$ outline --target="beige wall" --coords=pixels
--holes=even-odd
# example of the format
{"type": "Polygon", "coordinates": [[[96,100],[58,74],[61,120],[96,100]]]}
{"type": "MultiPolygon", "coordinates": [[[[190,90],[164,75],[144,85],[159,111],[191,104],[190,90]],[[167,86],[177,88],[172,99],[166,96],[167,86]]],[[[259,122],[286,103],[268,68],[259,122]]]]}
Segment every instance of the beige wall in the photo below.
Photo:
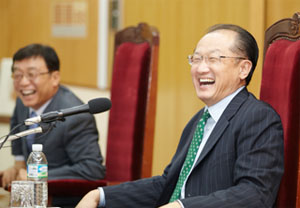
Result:
{"type": "MultiPolygon", "coordinates": [[[[240,25],[248,30],[254,35],[258,42],[261,54],[262,54],[264,33],[265,29],[276,21],[282,18],[291,17],[293,13],[300,10],[299,0],[123,0],[123,26],[136,25],[143,21],[157,27],[160,33],[159,70],[156,126],[154,150],[153,175],[160,174],[168,163],[175,151],[181,132],[189,118],[204,105],[197,99],[192,84],[186,57],[191,53],[204,31],[210,26],[217,23],[231,23],[240,25]]],[[[15,50],[25,44],[38,41],[54,45],[59,52],[62,62],[62,79],[64,83],[96,87],[96,68],[97,16],[97,0],[86,0],[89,5],[89,11],[88,36],[84,39],[56,39],[50,36],[49,8],[51,0],[0,0],[0,25],[1,29],[0,38],[0,58],[12,55],[15,50]]],[[[259,63],[249,88],[258,97],[261,78],[261,68],[262,56],[260,56],[259,63]]],[[[112,34],[109,39],[111,55],[112,41],[112,34]]],[[[111,64],[112,58],[110,54],[109,59],[111,64]]],[[[108,71],[112,67],[110,63],[108,71]]]]}

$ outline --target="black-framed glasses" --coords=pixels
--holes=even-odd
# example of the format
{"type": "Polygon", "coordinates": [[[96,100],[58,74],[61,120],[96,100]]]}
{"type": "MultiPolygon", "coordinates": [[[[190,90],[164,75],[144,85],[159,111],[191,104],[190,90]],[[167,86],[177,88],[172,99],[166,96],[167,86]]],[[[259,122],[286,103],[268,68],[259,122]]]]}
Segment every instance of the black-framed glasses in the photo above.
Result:
{"type": "Polygon", "coordinates": [[[194,57],[194,55],[188,55],[188,63],[191,65],[198,65],[204,61],[209,65],[218,64],[221,62],[221,59],[230,58],[245,60],[248,59],[244,57],[222,56],[198,56],[194,57]]]}
{"type": "Polygon", "coordinates": [[[29,81],[34,81],[38,78],[36,77],[43,75],[51,73],[49,71],[47,72],[29,71],[31,72],[24,73],[18,72],[14,72],[12,75],[12,77],[15,82],[19,82],[23,79],[24,75],[29,81]]]}

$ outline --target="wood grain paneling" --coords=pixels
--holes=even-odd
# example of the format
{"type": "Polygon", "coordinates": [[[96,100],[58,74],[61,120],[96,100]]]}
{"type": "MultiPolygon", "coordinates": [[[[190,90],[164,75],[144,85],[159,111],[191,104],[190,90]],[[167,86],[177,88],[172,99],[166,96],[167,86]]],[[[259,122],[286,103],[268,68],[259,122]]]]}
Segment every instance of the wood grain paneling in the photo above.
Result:
{"type": "MultiPolygon", "coordinates": [[[[187,62],[187,55],[192,53],[198,41],[209,26],[219,23],[228,23],[237,24],[247,29],[256,36],[260,44],[262,43],[264,30],[263,26],[264,10],[264,1],[258,0],[178,0],[126,0],[124,3],[124,26],[135,25],[139,22],[146,22],[157,27],[160,32],[161,41],[160,41],[158,85],[158,93],[155,142],[154,146],[153,175],[160,174],[168,163],[174,153],[182,131],[185,125],[192,115],[205,105],[197,99],[190,76],[190,68],[187,62]]],[[[261,70],[258,68],[253,78],[253,83],[248,87],[258,96],[261,76],[260,78],[261,70]]]]}
{"type": "MultiPolygon", "coordinates": [[[[19,48],[31,43],[41,43],[50,45],[56,49],[61,61],[61,68],[62,82],[68,84],[79,85],[93,87],[97,87],[97,32],[98,10],[98,1],[94,0],[73,0],[73,2],[78,1],[83,1],[87,3],[88,16],[86,37],[81,38],[63,37],[53,37],[51,30],[52,23],[51,20],[51,14],[52,4],[60,1],[38,0],[1,0],[1,11],[0,15],[1,19],[0,23],[4,23],[5,17],[8,21],[5,23],[4,28],[7,28],[7,34],[1,32],[1,36],[0,41],[7,44],[3,46],[6,50],[0,51],[0,56],[12,56],[19,48]]],[[[71,0],[67,2],[72,2],[71,0]]]]}
{"type": "Polygon", "coordinates": [[[266,29],[277,21],[284,18],[288,18],[292,17],[293,14],[297,12],[300,12],[300,1],[298,0],[265,0],[266,2],[266,22],[265,29],[266,29]]]}
{"type": "Polygon", "coordinates": [[[0,119],[0,123],[7,124],[11,123],[10,122],[10,117],[8,116],[2,116],[1,114],[0,119]]]}
{"type": "Polygon", "coordinates": [[[8,55],[8,41],[9,35],[8,31],[9,23],[8,25],[9,19],[8,10],[9,0],[0,0],[0,38],[0,46],[1,44],[0,51],[0,58],[9,56],[8,55]]]}

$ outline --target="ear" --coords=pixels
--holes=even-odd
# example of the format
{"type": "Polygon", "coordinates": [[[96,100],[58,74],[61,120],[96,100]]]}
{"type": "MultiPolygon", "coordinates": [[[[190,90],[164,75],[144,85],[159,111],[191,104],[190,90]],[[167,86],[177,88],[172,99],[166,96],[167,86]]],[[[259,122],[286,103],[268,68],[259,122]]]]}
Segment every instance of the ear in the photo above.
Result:
{"type": "Polygon", "coordinates": [[[252,65],[252,62],[249,60],[243,60],[240,64],[239,72],[239,76],[241,80],[245,80],[249,73],[250,73],[252,65]]]}
{"type": "Polygon", "coordinates": [[[53,71],[51,74],[51,75],[53,86],[55,86],[55,87],[59,86],[60,82],[60,72],[58,71],[53,71]]]}

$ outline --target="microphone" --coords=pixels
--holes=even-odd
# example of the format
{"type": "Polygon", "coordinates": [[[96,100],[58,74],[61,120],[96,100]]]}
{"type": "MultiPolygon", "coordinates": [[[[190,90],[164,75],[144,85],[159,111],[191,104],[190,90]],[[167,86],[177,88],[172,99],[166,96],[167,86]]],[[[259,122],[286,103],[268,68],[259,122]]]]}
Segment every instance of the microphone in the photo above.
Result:
{"type": "Polygon", "coordinates": [[[51,127],[50,125],[41,125],[41,126],[34,128],[23,131],[12,135],[8,136],[8,138],[4,138],[0,140],[0,144],[1,144],[7,141],[11,141],[19,138],[33,134],[39,133],[43,133],[48,131],[51,127]]]}
{"type": "Polygon", "coordinates": [[[50,122],[57,120],[63,120],[64,117],[74,115],[76,114],[88,112],[92,114],[100,113],[109,110],[111,107],[111,101],[107,98],[97,98],[89,101],[88,104],[84,104],[82,105],[56,111],[52,111],[38,116],[26,119],[24,122],[25,125],[31,125],[36,123],[45,122],[45,123],[50,122]]]}

